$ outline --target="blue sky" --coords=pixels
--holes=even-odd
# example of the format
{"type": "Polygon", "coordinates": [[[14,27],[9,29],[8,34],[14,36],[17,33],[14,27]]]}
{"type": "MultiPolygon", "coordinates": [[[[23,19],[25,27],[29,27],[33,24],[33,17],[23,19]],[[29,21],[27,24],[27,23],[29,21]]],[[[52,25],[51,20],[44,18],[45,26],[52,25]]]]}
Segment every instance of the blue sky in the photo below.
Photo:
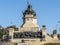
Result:
{"type": "MultiPolygon", "coordinates": [[[[42,27],[42,25],[46,25],[47,29],[48,34],[49,33],[52,33],[52,30],[57,28],[59,26],[55,26],[58,24],[57,21],[60,21],[60,0],[30,0],[28,1],[32,4],[33,8],[35,11],[37,15],[38,20],[38,24],[41,29],[42,27]]],[[[20,27],[22,23],[22,19],[23,15],[22,13],[27,7],[27,1],[25,0],[0,0],[0,25],[3,25],[1,26],[6,27],[11,25],[17,25],[15,26],[20,27]],[[12,21],[12,24],[11,23],[12,21]]],[[[59,29],[58,32],[59,34],[59,29]]]]}

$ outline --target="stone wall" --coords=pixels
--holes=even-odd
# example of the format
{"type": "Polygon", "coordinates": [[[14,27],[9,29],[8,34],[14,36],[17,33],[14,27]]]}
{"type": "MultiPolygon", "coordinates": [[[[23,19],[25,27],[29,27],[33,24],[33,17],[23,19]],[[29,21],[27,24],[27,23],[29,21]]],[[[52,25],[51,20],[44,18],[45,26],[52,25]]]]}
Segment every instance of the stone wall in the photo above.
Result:
{"type": "Polygon", "coordinates": [[[60,43],[46,43],[48,44],[43,44],[46,45],[60,45],[60,43]]]}
{"type": "Polygon", "coordinates": [[[19,42],[19,43],[7,42],[1,43],[0,45],[16,45],[14,44],[21,45],[60,45],[60,43],[50,43],[46,42],[48,43],[42,42],[35,42],[37,41],[34,42],[22,43],[19,42]]]}

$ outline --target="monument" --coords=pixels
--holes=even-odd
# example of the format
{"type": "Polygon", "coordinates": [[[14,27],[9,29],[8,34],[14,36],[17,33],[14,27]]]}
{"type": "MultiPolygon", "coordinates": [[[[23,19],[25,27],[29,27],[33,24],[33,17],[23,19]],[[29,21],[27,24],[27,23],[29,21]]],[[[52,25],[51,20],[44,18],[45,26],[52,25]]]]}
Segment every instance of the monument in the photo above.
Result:
{"type": "Polygon", "coordinates": [[[42,45],[44,43],[57,43],[59,41],[57,35],[57,31],[55,34],[53,31],[53,37],[51,37],[51,36],[47,34],[46,29],[47,29],[45,24],[44,26],[43,24],[42,28],[43,29],[39,28],[39,26],[37,22],[37,17],[35,16],[37,16],[35,11],[32,9],[32,5],[30,4],[28,4],[27,8],[23,13],[23,25],[22,23],[21,28],[20,26],[16,32],[15,29],[11,27],[7,30],[9,30],[10,42],[12,42],[16,45],[42,45]]]}

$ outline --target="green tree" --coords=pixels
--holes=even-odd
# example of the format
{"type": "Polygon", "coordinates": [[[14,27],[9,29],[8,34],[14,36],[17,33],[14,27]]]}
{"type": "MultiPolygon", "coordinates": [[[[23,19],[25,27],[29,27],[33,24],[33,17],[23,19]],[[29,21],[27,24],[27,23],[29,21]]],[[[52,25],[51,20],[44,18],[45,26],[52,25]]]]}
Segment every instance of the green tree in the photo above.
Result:
{"type": "Polygon", "coordinates": [[[0,41],[2,38],[4,33],[3,29],[0,29],[0,41]]]}

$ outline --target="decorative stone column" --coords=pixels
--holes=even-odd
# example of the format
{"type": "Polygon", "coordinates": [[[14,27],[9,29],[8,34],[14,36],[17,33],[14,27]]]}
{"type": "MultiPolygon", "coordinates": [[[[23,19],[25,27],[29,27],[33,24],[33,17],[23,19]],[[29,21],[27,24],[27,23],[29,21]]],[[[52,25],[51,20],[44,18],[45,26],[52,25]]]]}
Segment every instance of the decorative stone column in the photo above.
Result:
{"type": "Polygon", "coordinates": [[[45,41],[46,35],[46,26],[44,24],[42,27],[42,40],[45,41]]]}
{"type": "Polygon", "coordinates": [[[12,41],[13,39],[14,28],[9,28],[9,35],[11,39],[9,40],[12,41]]]}
{"type": "Polygon", "coordinates": [[[53,30],[53,38],[56,40],[58,40],[57,30],[53,30]]]}

